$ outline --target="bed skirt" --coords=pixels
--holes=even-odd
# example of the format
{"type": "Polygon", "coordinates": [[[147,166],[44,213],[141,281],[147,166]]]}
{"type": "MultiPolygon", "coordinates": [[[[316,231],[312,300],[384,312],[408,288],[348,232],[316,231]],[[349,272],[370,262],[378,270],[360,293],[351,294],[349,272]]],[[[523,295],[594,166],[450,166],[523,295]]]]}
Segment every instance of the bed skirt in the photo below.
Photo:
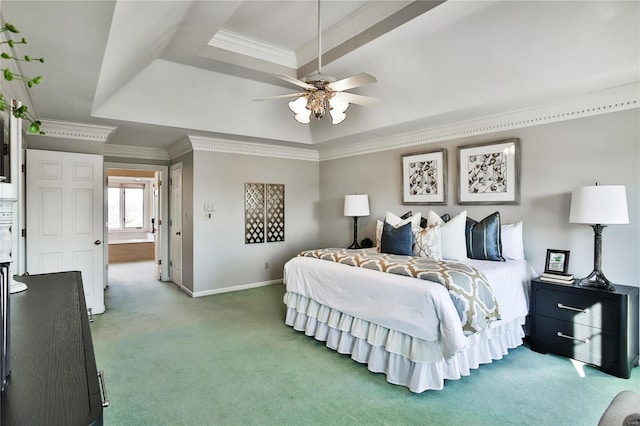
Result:
{"type": "Polygon", "coordinates": [[[283,300],[287,307],[285,323],[295,329],[326,343],[327,347],[343,354],[348,354],[356,361],[367,365],[369,370],[376,373],[384,373],[389,383],[405,386],[413,392],[419,393],[428,390],[443,390],[445,380],[456,380],[463,376],[470,375],[471,370],[500,359],[511,349],[521,345],[524,334],[522,326],[526,318],[521,318],[508,322],[501,321],[488,329],[466,337],[468,342],[466,348],[445,360],[441,346],[445,342],[424,340],[362,320],[323,305],[313,300],[295,293],[286,292],[283,300]]]}

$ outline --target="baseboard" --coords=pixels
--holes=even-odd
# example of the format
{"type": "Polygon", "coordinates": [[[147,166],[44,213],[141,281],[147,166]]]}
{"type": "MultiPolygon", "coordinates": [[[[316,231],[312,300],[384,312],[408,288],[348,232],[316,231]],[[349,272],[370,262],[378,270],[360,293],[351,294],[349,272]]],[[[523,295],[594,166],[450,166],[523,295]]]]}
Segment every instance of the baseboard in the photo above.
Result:
{"type": "Polygon", "coordinates": [[[191,292],[186,289],[183,289],[193,297],[200,297],[224,293],[244,290],[278,284],[282,283],[282,278],[279,279],[247,284],[229,287],[220,288],[208,290],[203,291],[191,292]]]}

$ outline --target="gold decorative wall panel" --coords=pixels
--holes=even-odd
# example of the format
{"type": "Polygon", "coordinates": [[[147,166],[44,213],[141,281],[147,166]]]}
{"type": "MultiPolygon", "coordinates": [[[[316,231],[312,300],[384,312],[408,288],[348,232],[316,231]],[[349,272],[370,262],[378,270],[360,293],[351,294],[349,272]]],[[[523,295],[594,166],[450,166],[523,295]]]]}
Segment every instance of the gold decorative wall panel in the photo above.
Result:
{"type": "Polygon", "coordinates": [[[266,184],[266,224],[267,242],[271,242],[284,241],[285,233],[285,212],[284,208],[285,192],[283,184],[266,184]]]}
{"type": "Polygon", "coordinates": [[[268,242],[284,241],[285,233],[285,189],[283,184],[245,183],[245,243],[250,244],[268,242]]]}
{"type": "Polygon", "coordinates": [[[262,183],[245,183],[245,244],[262,243],[265,241],[264,229],[265,219],[265,185],[262,183]]]}

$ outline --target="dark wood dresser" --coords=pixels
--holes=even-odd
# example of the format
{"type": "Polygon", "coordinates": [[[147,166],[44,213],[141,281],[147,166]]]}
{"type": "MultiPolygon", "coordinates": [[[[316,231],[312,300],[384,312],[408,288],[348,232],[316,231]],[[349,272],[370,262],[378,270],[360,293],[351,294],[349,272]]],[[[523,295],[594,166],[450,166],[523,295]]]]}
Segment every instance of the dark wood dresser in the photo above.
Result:
{"type": "Polygon", "coordinates": [[[639,349],[638,337],[639,329],[639,288],[615,284],[614,291],[595,288],[551,283],[538,280],[531,280],[531,330],[530,343],[533,350],[544,353],[550,352],[593,365],[605,372],[623,378],[629,378],[633,367],[638,365],[639,349]]]}
{"type": "Polygon", "coordinates": [[[2,395],[2,426],[19,425],[101,425],[103,417],[103,402],[80,272],[63,272],[61,273],[35,275],[19,278],[29,287],[25,292],[11,294],[10,375],[6,391],[2,395]]]}

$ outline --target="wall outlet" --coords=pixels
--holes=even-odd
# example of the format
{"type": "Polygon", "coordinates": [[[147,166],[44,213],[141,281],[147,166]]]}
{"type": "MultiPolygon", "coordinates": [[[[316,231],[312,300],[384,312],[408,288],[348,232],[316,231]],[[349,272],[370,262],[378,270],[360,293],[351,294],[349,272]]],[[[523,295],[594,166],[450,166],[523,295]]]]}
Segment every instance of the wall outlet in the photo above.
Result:
{"type": "Polygon", "coordinates": [[[205,220],[212,220],[212,218],[213,216],[211,212],[205,212],[204,217],[205,220]]]}

